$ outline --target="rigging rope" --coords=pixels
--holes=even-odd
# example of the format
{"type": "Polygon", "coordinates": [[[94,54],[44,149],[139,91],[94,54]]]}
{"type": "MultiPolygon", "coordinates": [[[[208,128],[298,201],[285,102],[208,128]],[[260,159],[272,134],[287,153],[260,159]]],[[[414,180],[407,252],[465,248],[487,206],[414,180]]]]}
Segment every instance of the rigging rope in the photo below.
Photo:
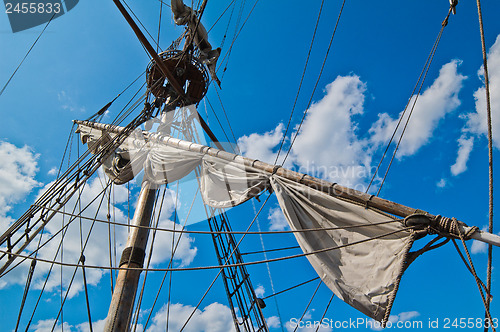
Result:
{"type": "Polygon", "coordinates": [[[322,75],[326,62],[328,58],[334,37],[336,33],[339,22],[342,15],[346,0],[343,0],[335,26],[331,36],[327,50],[317,79],[309,100],[306,109],[303,114],[302,118],[292,141],[285,156],[281,165],[285,165],[284,164],[292,149],[294,143],[300,131],[302,125],[310,107],[316,90],[322,75]]]}
{"type": "MultiPolygon", "coordinates": [[[[213,286],[225,267],[233,267],[229,265],[234,265],[234,267],[246,265],[245,263],[231,264],[227,265],[227,263],[235,253],[238,250],[239,246],[245,237],[245,235],[243,235],[227,258],[223,264],[216,267],[220,269],[218,273],[208,288],[205,292],[200,300],[197,304],[184,324],[181,329],[180,332],[186,327],[189,321],[193,316],[197,309],[213,286]]],[[[266,199],[261,206],[259,210],[255,215],[255,216],[247,228],[247,232],[251,228],[253,224],[261,212],[271,196],[272,195],[268,195],[266,199]]],[[[205,204],[204,207],[207,214],[208,219],[208,212],[205,204]]],[[[212,218],[214,215],[215,210],[212,210],[212,218]]]]}
{"type": "MultiPolygon", "coordinates": [[[[146,328],[152,315],[155,306],[159,297],[162,288],[166,278],[168,272],[172,273],[172,271],[165,271],[164,275],[159,287],[155,298],[153,302],[153,304],[150,310],[150,312],[146,321],[144,329],[146,328]]],[[[182,228],[184,228],[187,223],[188,220],[193,206],[196,198],[199,192],[199,186],[193,198],[190,208],[186,217],[183,225],[182,228]]],[[[179,236],[175,245],[174,253],[177,249],[181,239],[181,236],[179,236]]],[[[168,267],[172,266],[173,262],[173,256],[171,256],[169,262],[167,266],[168,267]]]]}
{"type": "MultiPolygon", "coordinates": [[[[146,32],[156,45],[159,50],[161,51],[161,49],[159,45],[151,34],[141,21],[136,15],[135,13],[127,3],[125,0],[122,0],[125,5],[130,11],[135,18],[146,32]]],[[[149,54],[147,51],[145,52],[149,54]]],[[[142,43],[141,44],[142,46],[142,43]]]]}
{"type": "MultiPolygon", "coordinates": [[[[278,316],[280,324],[281,330],[284,332],[284,328],[283,321],[279,308],[277,297],[274,297],[274,299],[278,316]]],[[[276,292],[275,290],[273,281],[270,268],[269,263],[266,263],[266,267],[268,274],[272,291],[274,295],[276,292]]],[[[262,234],[259,234],[260,241],[265,261],[266,260],[268,259],[263,239],[262,234]]],[[[255,202],[256,201],[252,200],[252,205],[254,213],[254,215],[257,211],[256,212],[255,202]]],[[[257,226],[259,233],[261,230],[260,223],[258,217],[257,219],[257,226]]]]}
{"type": "Polygon", "coordinates": [[[247,252],[241,253],[241,256],[253,254],[269,253],[270,252],[286,250],[295,249],[300,249],[300,246],[291,246],[289,247],[278,248],[272,249],[268,249],[260,251],[247,252]]]}
{"type": "Polygon", "coordinates": [[[306,314],[308,309],[314,298],[319,288],[322,283],[322,280],[320,280],[316,288],[311,297],[298,322],[297,323],[295,328],[293,332],[296,332],[299,325],[302,320],[306,314]]]}
{"type": "MultiPolygon", "coordinates": [[[[54,261],[52,261],[50,268],[45,279],[45,281],[32,313],[31,317],[26,328],[28,330],[40,301],[47,285],[54,265],[58,265],[55,262],[55,257],[59,256],[59,251],[61,248],[61,242],[57,249],[54,257],[54,261]]],[[[39,249],[41,248],[52,239],[56,237],[60,232],[63,232],[62,236],[64,237],[68,230],[69,226],[75,218],[71,219],[64,227],[57,232],[48,240],[42,245],[39,244],[39,248],[36,251],[35,260],[39,249]]],[[[75,267],[75,271],[72,278],[65,297],[61,306],[60,314],[62,312],[62,308],[67,296],[74,278],[77,270],[81,266],[77,264],[73,264],[70,266],[75,267]]],[[[24,259],[11,269],[3,274],[4,275],[6,274],[24,261],[24,259]]],[[[100,196],[100,194],[94,198],[92,202],[100,196]]],[[[99,210],[102,203],[102,199],[98,209],[99,210]]],[[[81,255],[83,255],[83,248],[81,251],[81,255]]],[[[56,318],[55,323],[56,325],[58,317],[56,318]]],[[[75,204],[75,208],[78,203],[77,201],[75,204]]],[[[91,229],[89,232],[89,237],[90,235],[91,229]]],[[[90,206],[91,202],[87,207],[90,206]]]]}
{"type": "MultiPolygon", "coordinates": [[[[112,243],[111,236],[111,225],[112,224],[108,223],[108,242],[109,258],[109,262],[110,266],[113,266],[112,245],[110,244],[112,243]]],[[[107,214],[106,216],[108,221],[111,222],[111,216],[110,212],[111,208],[111,190],[112,184],[109,191],[109,193],[107,203],[107,214]]],[[[113,271],[110,271],[110,278],[111,294],[113,294],[114,290],[114,276],[113,271]]],[[[115,244],[116,244],[116,239],[114,240],[115,244]]],[[[83,246],[82,244],[82,248],[83,250],[83,246]]],[[[82,229],[81,226],[80,229],[82,229]]],[[[80,219],[81,221],[81,216],[80,219]]]]}
{"type": "Polygon", "coordinates": [[[92,322],[91,315],[90,305],[89,301],[88,290],[87,282],[85,270],[85,256],[82,254],[80,258],[80,262],[82,263],[81,268],[82,266],[82,270],[84,285],[85,294],[87,309],[89,324],[89,326],[90,332],[93,332],[92,322]]]}
{"type": "MultiPolygon", "coordinates": [[[[213,24],[207,32],[207,33],[211,33],[210,32],[224,15],[226,12],[236,0],[232,0],[226,8],[219,17],[213,24]]],[[[227,27],[226,30],[226,32],[223,38],[223,40],[225,39],[227,31],[227,27]]],[[[228,26],[229,28],[229,24],[228,22],[228,26]]],[[[234,6],[233,9],[234,11],[234,6]]],[[[229,22],[231,21],[230,19],[229,22]]],[[[222,46],[221,47],[222,49],[222,46]]]]}
{"type": "MultiPolygon", "coordinates": [[[[481,39],[483,62],[485,91],[486,97],[487,126],[488,130],[488,142],[489,176],[489,224],[488,229],[489,233],[493,233],[493,149],[492,126],[491,106],[490,97],[488,67],[485,39],[481,7],[481,1],[477,0],[477,7],[481,39]]],[[[487,292],[491,294],[492,253],[492,246],[491,243],[488,247],[487,276],[487,292]]],[[[489,296],[486,306],[486,311],[489,311],[491,298],[489,296]]],[[[484,327],[484,332],[488,331],[488,328],[484,327]]]]}
{"type": "MultiPolygon", "coordinates": [[[[462,260],[464,264],[471,274],[472,276],[474,273],[472,269],[461,251],[456,241],[452,241],[456,250],[458,254],[462,260]]],[[[487,288],[483,281],[482,280],[478,278],[478,280],[480,283],[483,290],[490,296],[487,292],[487,288]]]]}
{"type": "MultiPolygon", "coordinates": [[[[35,306],[33,310],[30,318],[26,327],[27,332],[31,324],[36,311],[41,300],[41,299],[49,280],[49,278],[55,265],[55,263],[51,263],[51,265],[48,272],[41,290],[36,302],[35,306]]],[[[47,242],[46,242],[42,245],[40,245],[41,239],[43,234],[40,234],[40,239],[38,245],[38,247],[35,254],[35,258],[36,260],[38,254],[38,250],[44,246],[47,242]]],[[[1,277],[25,261],[25,259],[23,259],[23,260],[9,270],[4,273],[1,277]]],[[[62,229],[59,231],[51,237],[51,239],[53,238],[62,231],[67,232],[67,229],[62,229]]],[[[55,254],[55,257],[57,257],[59,250],[59,246],[55,254]]],[[[66,225],[69,226],[69,223],[66,225]]]]}
{"type": "MultiPolygon", "coordinates": [[[[238,35],[237,32],[241,19],[246,0],[242,0],[241,3],[240,8],[236,22],[234,30],[233,39],[229,48],[220,63],[219,70],[221,66],[222,68],[222,64],[226,59],[225,65],[221,79],[223,79],[226,70],[228,65],[230,55],[231,55],[232,51],[232,47],[238,35]]],[[[232,10],[231,15],[230,19],[231,19],[234,11],[235,6],[234,8],[233,6],[233,12],[232,10]]],[[[226,32],[224,37],[224,41],[225,41],[227,30],[226,28],[226,32]]],[[[229,20],[227,28],[229,28],[230,21],[229,20]]]]}
{"type": "Polygon", "coordinates": [[[100,110],[86,120],[86,121],[90,121],[100,115],[103,116],[105,113],[116,99],[117,99],[124,93],[140,78],[144,75],[146,71],[143,71],[142,73],[127,86],[112,100],[107,104],[100,110]]]}
{"type": "Polygon", "coordinates": [[[17,320],[15,330],[15,332],[17,332],[25,303],[27,298],[28,293],[31,283],[33,277],[34,271],[36,264],[36,260],[32,260],[28,274],[26,282],[22,300],[21,303],[17,320]]]}
{"type": "MultiPolygon", "coordinates": [[[[219,119],[213,107],[208,98],[209,97],[205,97],[205,99],[208,103],[210,107],[210,108],[215,116],[216,119],[223,132],[224,135],[228,143],[230,140],[224,129],[224,128],[219,119]]],[[[233,151],[235,154],[234,147],[232,147],[233,151]]],[[[234,133],[233,136],[234,138],[234,133]]]]}
{"type": "Polygon", "coordinates": [[[160,36],[161,26],[162,16],[163,2],[160,2],[160,9],[158,25],[157,44],[156,52],[157,54],[159,50],[160,36]]]}
{"type": "Polygon", "coordinates": [[[46,29],[53,19],[55,17],[56,13],[54,11],[54,13],[41,32],[31,46],[23,58],[8,80],[0,91],[0,96],[1,96],[15,75],[27,57],[38,41],[46,29]]]}
{"type": "Polygon", "coordinates": [[[274,164],[276,165],[278,163],[278,159],[287,135],[289,128],[297,102],[301,89],[302,85],[307,69],[311,53],[315,39],[317,30],[322,13],[324,2],[324,0],[322,0],[321,3],[313,34],[309,48],[304,67],[297,92],[288,121],[287,125],[276,156],[274,164]]]}
{"type": "MultiPolygon", "coordinates": [[[[159,272],[178,271],[186,271],[203,270],[227,268],[243,266],[247,266],[261,264],[269,262],[274,262],[310,256],[334,250],[336,250],[376,240],[384,237],[403,232],[412,230],[416,227],[406,227],[401,229],[383,234],[375,237],[337,246],[320,249],[305,253],[292,255],[276,258],[264,260],[231,264],[207,266],[191,267],[167,268],[150,268],[146,269],[142,268],[118,267],[99,266],[93,265],[87,265],[87,268],[110,270],[112,269],[117,270],[135,270],[159,272]]],[[[13,256],[31,260],[36,260],[41,262],[72,267],[78,267],[79,265],[70,263],[54,261],[44,259],[31,257],[32,254],[26,255],[15,253],[11,253],[4,249],[0,249],[0,253],[4,253],[13,256]]]]}
{"type": "MultiPolygon", "coordinates": [[[[68,286],[58,314],[55,320],[54,319],[54,324],[52,329],[54,329],[56,325],[60,315],[61,315],[61,322],[62,322],[61,326],[64,326],[64,322],[62,318],[63,308],[69,294],[77,272],[80,265],[76,264],[74,271],[68,286]]],[[[84,251],[86,248],[92,232],[92,230],[95,224],[94,220],[90,228],[82,250],[81,250],[80,254],[79,263],[81,261],[83,265],[85,260],[84,255],[84,251]],[[83,262],[82,260],[83,257],[83,262]]],[[[104,194],[103,194],[96,212],[95,216],[97,219],[97,214],[98,214],[104,200],[105,196],[105,192],[112,182],[109,179],[107,186],[103,188],[104,194]]],[[[90,308],[89,310],[89,322],[90,320],[90,308]]],[[[67,233],[63,232],[63,237],[67,233]]],[[[85,277],[85,271],[84,273],[84,279],[85,277]]],[[[62,280],[61,282],[61,288],[62,286],[62,280]]],[[[76,203],[75,206],[76,209],[76,203]]]]}
{"type": "MultiPolygon", "coordinates": [[[[320,322],[323,322],[323,320],[327,312],[334,297],[334,295],[333,293],[328,303],[322,316],[320,320],[320,322]]],[[[320,328],[322,325],[323,324],[318,324],[317,328],[316,328],[315,332],[318,332],[320,328]]]]}
{"type": "Polygon", "coordinates": [[[220,61],[220,65],[216,72],[218,72],[222,66],[222,64],[226,58],[227,57],[226,65],[225,65],[221,79],[221,81],[223,77],[227,68],[227,66],[231,52],[233,46],[236,40],[243,29],[246,23],[253,12],[259,0],[256,0],[256,1],[253,6],[242,25],[235,37],[234,37],[232,42],[228,50],[222,60],[220,61]]]}
{"type": "MultiPolygon", "coordinates": [[[[156,191],[155,200],[151,220],[154,220],[156,212],[158,211],[155,224],[157,228],[159,223],[161,214],[160,212],[163,206],[165,196],[166,192],[166,185],[163,191],[162,198],[158,209],[157,205],[159,196],[159,190],[156,191]]],[[[144,291],[148,274],[146,270],[143,280],[140,293],[139,298],[136,305],[135,317],[134,332],[136,331],[142,303],[144,291]]],[[[153,233],[146,267],[148,268],[150,265],[153,253],[154,245],[156,238],[157,233],[154,229],[153,233]]],[[[174,225],[175,228],[175,222],[174,225]]]]}
{"type": "MultiPolygon", "coordinates": [[[[173,274],[172,271],[169,275],[168,295],[167,302],[166,327],[166,331],[168,331],[169,320],[170,308],[171,297],[172,287],[172,280],[173,274]]],[[[176,197],[174,215],[174,231],[175,229],[175,223],[177,212],[178,197],[179,181],[177,181],[176,192],[176,197]]],[[[174,246],[175,233],[172,233],[171,252],[171,257],[172,261],[175,253],[174,246]]],[[[182,237],[182,233],[179,237],[179,242],[180,240],[181,235],[182,237]]]]}
{"type": "Polygon", "coordinates": [[[314,278],[296,285],[283,290],[272,294],[261,299],[265,300],[267,299],[278,295],[294,289],[299,287],[300,286],[304,285],[316,280],[320,279],[320,277],[316,277],[314,278]]]}
{"type": "Polygon", "coordinates": [[[440,30],[429,55],[419,77],[405,108],[401,115],[397,124],[376,169],[368,186],[366,191],[367,193],[376,176],[383,160],[394,138],[408,108],[413,96],[415,97],[410,111],[399,139],[390,161],[376,195],[377,197],[380,193],[383,185],[384,184],[395,157],[412,115],[419,97],[432,62],[444,30],[448,23],[448,20],[453,9],[453,5],[451,4],[446,18],[442,22],[440,30]],[[419,90],[415,96],[415,90],[420,84],[419,90]]]}
{"type": "MultiPolygon", "coordinates": [[[[196,234],[204,234],[209,235],[216,234],[230,234],[237,235],[242,234],[253,235],[264,234],[262,235],[282,234],[301,233],[323,231],[352,229],[377,226],[404,221],[404,219],[396,219],[374,223],[370,223],[359,225],[355,225],[339,227],[312,228],[306,229],[287,230],[279,231],[191,231],[182,229],[178,230],[173,230],[168,228],[134,225],[129,225],[121,223],[103,220],[91,217],[87,217],[66,212],[57,211],[53,209],[46,209],[50,211],[55,211],[61,214],[66,214],[76,218],[80,217],[87,220],[96,221],[102,223],[109,223],[113,225],[136,228],[140,228],[154,230],[177,233],[196,234]]],[[[295,247],[291,247],[286,249],[291,249],[295,247]]],[[[283,249],[275,249],[279,251],[283,249]]]]}
{"type": "MultiPolygon", "coordinates": [[[[40,234],[38,248],[35,253],[35,258],[38,256],[38,250],[61,232],[62,232],[62,239],[67,231],[70,224],[77,217],[74,217],[69,223],[65,225],[48,240],[42,245],[40,245],[42,239],[44,226],[55,214],[55,212],[48,216],[48,210],[45,204],[52,204],[53,207],[57,205],[50,203],[55,199],[56,203],[63,207],[69,200],[74,192],[73,187],[76,190],[83,190],[82,186],[78,185],[79,175],[82,170],[88,179],[97,168],[89,169],[98,157],[99,156],[93,156],[90,160],[86,162],[83,168],[80,164],[89,154],[88,150],[84,155],[78,157],[78,159],[60,178],[58,174],[58,180],[51,188],[51,190],[46,191],[38,200],[41,209],[41,217],[39,220],[43,221],[42,225],[38,230],[34,232],[33,239],[39,232],[40,234]],[[75,177],[76,175],[76,182],[74,185],[71,183],[75,177]],[[71,173],[75,170],[76,168],[76,173],[71,173]],[[68,191],[68,186],[72,187],[68,191]],[[52,194],[48,195],[50,191],[52,194]]],[[[28,329],[33,319],[35,313],[45,289],[54,265],[53,263],[50,268],[32,314],[28,323],[27,329],[28,329]]],[[[29,211],[14,224],[19,224],[19,227],[25,223],[30,221],[34,214],[40,211],[33,204],[29,211]]],[[[62,321],[62,310],[78,267],[76,266],[74,274],[65,296],[62,300],[61,307],[59,312],[62,321]]],[[[79,197],[73,209],[74,211],[79,205],[81,210],[81,202],[79,197]]],[[[58,256],[60,249],[62,255],[62,243],[60,243],[55,255],[58,256]]],[[[72,140],[68,138],[65,151],[66,154],[70,140],[72,140]]],[[[131,122],[131,126],[134,126],[137,122],[137,118],[131,122]]],[[[121,135],[117,135],[116,140],[119,141],[121,135]]],[[[96,199],[100,196],[96,196],[94,199],[86,208],[96,199]]],[[[4,275],[13,269],[13,268],[2,274],[4,275]]],[[[67,213],[70,215],[75,216],[75,213],[67,213]]],[[[20,252],[27,246],[23,245],[20,252]]],[[[79,182],[85,186],[86,182],[79,182]]],[[[85,245],[88,243],[89,238],[88,236],[85,245]]],[[[27,229],[32,229],[35,225],[34,225],[27,229]]],[[[19,262],[16,266],[18,266],[23,262],[19,262]]],[[[68,163],[70,163],[70,156],[68,159],[68,163]]],[[[83,250],[81,250],[81,255],[83,255],[83,250]]],[[[79,217],[81,223],[81,214],[79,217]]],[[[89,232],[89,236],[92,229],[92,227],[89,232]]],[[[15,246],[19,241],[17,239],[15,246]]],[[[65,211],[62,216],[66,215],[65,211]]],[[[27,237],[30,234],[26,233],[27,237]]],[[[56,324],[58,319],[56,319],[55,324],[56,324]]],[[[55,211],[58,210],[50,208],[55,211]]],[[[106,187],[102,190],[105,191],[106,187]]],[[[107,144],[112,145],[113,143],[107,144]]],[[[9,266],[4,266],[5,268],[9,266]]]]}
{"type": "MultiPolygon", "coordinates": [[[[488,303],[491,297],[488,289],[487,292],[488,300],[486,299],[481,286],[481,281],[477,275],[475,268],[467,247],[462,230],[458,226],[458,222],[454,217],[453,221],[458,231],[459,236],[467,256],[468,261],[470,266],[470,270],[475,279],[485,308],[485,312],[489,322],[493,322],[491,314],[489,308],[488,303]]],[[[496,332],[495,327],[491,326],[493,332],[496,332]]]]}
{"type": "MultiPolygon", "coordinates": [[[[228,123],[231,134],[234,141],[234,143],[237,147],[237,140],[234,133],[231,125],[227,114],[221,98],[218,90],[219,90],[217,86],[216,85],[214,90],[215,90],[219,101],[225,117],[227,122],[228,123]]],[[[233,152],[236,153],[238,153],[237,152],[233,152]]],[[[234,147],[233,150],[234,151],[234,147]]]]}

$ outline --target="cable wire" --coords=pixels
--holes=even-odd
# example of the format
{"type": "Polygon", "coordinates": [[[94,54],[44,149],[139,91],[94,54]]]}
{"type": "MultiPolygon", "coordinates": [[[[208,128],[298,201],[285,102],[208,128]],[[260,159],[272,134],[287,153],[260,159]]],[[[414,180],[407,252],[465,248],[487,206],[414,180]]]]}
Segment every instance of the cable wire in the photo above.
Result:
{"type": "Polygon", "coordinates": [[[46,29],[53,19],[55,17],[56,13],[54,11],[54,13],[41,32],[31,46],[25,55],[22,60],[12,74],[0,92],[0,96],[1,96],[15,75],[27,57],[38,41],[46,29]]]}
{"type": "MultiPolygon", "coordinates": [[[[427,67],[424,66],[425,73],[420,83],[420,87],[413,101],[412,107],[408,116],[397,144],[390,161],[378,190],[376,196],[379,196],[388,174],[403,138],[419,97],[432,62],[435,54],[443,33],[444,29],[448,22],[448,19],[452,11],[451,5],[446,17],[442,24],[442,25],[427,61],[426,64],[427,67]]],[[[378,171],[378,167],[372,178],[372,182],[378,171]]],[[[406,107],[402,115],[400,119],[402,119],[406,111],[406,107]]],[[[399,125],[399,121],[393,136],[393,138],[399,125]]],[[[411,99],[413,98],[410,98],[407,107],[411,99]]],[[[385,158],[385,152],[383,156],[385,158]]]]}
{"type": "MultiPolygon", "coordinates": [[[[334,250],[342,249],[348,247],[368,242],[392,235],[403,232],[409,231],[414,229],[414,227],[406,227],[401,229],[383,234],[375,237],[337,246],[324,248],[305,253],[292,255],[271,259],[240,263],[219,265],[191,267],[167,268],[150,268],[146,269],[142,268],[120,267],[114,267],[91,265],[87,265],[88,268],[107,270],[135,270],[159,272],[176,271],[188,271],[205,270],[227,268],[263,264],[269,262],[275,262],[305,257],[334,250]]],[[[31,260],[36,260],[40,262],[72,267],[78,267],[78,264],[66,263],[57,261],[31,257],[31,254],[27,255],[16,253],[11,253],[4,249],[0,249],[0,253],[8,254],[12,256],[23,258],[31,260]]]]}

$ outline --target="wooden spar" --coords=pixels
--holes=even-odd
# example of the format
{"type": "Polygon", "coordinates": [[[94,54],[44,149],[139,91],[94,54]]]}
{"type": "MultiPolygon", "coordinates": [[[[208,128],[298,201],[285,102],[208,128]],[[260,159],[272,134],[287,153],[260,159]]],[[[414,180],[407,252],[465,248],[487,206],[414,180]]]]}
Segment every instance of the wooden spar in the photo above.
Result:
{"type": "MultiPolygon", "coordinates": [[[[144,131],[143,134],[146,141],[154,141],[183,150],[205,154],[216,157],[229,162],[234,162],[248,166],[271,174],[275,174],[279,176],[323,192],[329,195],[336,196],[368,206],[393,215],[405,218],[414,214],[424,214],[431,219],[435,218],[436,216],[421,210],[412,208],[372,195],[307,175],[286,169],[280,166],[273,165],[214,148],[156,133],[151,133],[144,131]]],[[[79,125],[84,125],[93,128],[117,134],[121,133],[125,128],[107,124],[75,120],[74,122],[79,125]]],[[[498,246],[500,246],[500,236],[478,230],[471,235],[471,238],[498,246]]],[[[465,226],[460,228],[465,233],[471,230],[471,227],[465,226]]]]}
{"type": "Polygon", "coordinates": [[[197,111],[197,117],[199,121],[201,126],[203,129],[214,143],[217,147],[219,149],[223,151],[224,151],[224,149],[214,134],[211,130],[208,125],[200,115],[197,111]]]}
{"type": "Polygon", "coordinates": [[[177,93],[185,99],[185,94],[183,89],[170,71],[156,52],[135,22],[123,6],[119,0],[113,0],[113,1],[135,33],[141,43],[145,48],[155,62],[158,66],[161,71],[165,76],[168,80],[177,93]]]}

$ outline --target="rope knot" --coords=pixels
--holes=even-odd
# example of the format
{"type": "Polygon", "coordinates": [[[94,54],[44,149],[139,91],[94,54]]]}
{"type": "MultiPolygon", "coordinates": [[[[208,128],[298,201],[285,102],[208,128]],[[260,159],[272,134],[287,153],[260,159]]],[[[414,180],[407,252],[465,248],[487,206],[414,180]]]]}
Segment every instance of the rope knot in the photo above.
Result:
{"type": "Polygon", "coordinates": [[[472,234],[478,230],[478,227],[475,226],[470,228],[467,232],[463,233],[462,228],[468,226],[455,218],[449,218],[438,215],[432,221],[431,219],[430,230],[440,235],[457,239],[463,238],[465,240],[469,240],[472,234]]]}

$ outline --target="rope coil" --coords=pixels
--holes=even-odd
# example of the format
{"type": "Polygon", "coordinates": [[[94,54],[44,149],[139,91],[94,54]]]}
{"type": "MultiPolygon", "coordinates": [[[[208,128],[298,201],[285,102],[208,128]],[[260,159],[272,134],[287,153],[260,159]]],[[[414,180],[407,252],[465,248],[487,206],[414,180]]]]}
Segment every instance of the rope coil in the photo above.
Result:
{"type": "Polygon", "coordinates": [[[438,234],[457,239],[463,238],[465,240],[470,240],[473,233],[475,233],[478,229],[477,225],[472,227],[465,233],[460,229],[467,226],[466,224],[460,221],[455,218],[447,218],[439,215],[432,219],[429,226],[430,230],[438,234]]]}
{"type": "Polygon", "coordinates": [[[469,226],[455,218],[450,218],[439,215],[430,218],[428,215],[420,213],[416,213],[406,217],[403,222],[405,227],[413,227],[422,229],[426,229],[428,234],[437,234],[449,238],[460,239],[461,235],[464,240],[470,240],[473,233],[474,233],[478,230],[477,226],[472,227],[464,233],[462,229],[469,226]]]}

